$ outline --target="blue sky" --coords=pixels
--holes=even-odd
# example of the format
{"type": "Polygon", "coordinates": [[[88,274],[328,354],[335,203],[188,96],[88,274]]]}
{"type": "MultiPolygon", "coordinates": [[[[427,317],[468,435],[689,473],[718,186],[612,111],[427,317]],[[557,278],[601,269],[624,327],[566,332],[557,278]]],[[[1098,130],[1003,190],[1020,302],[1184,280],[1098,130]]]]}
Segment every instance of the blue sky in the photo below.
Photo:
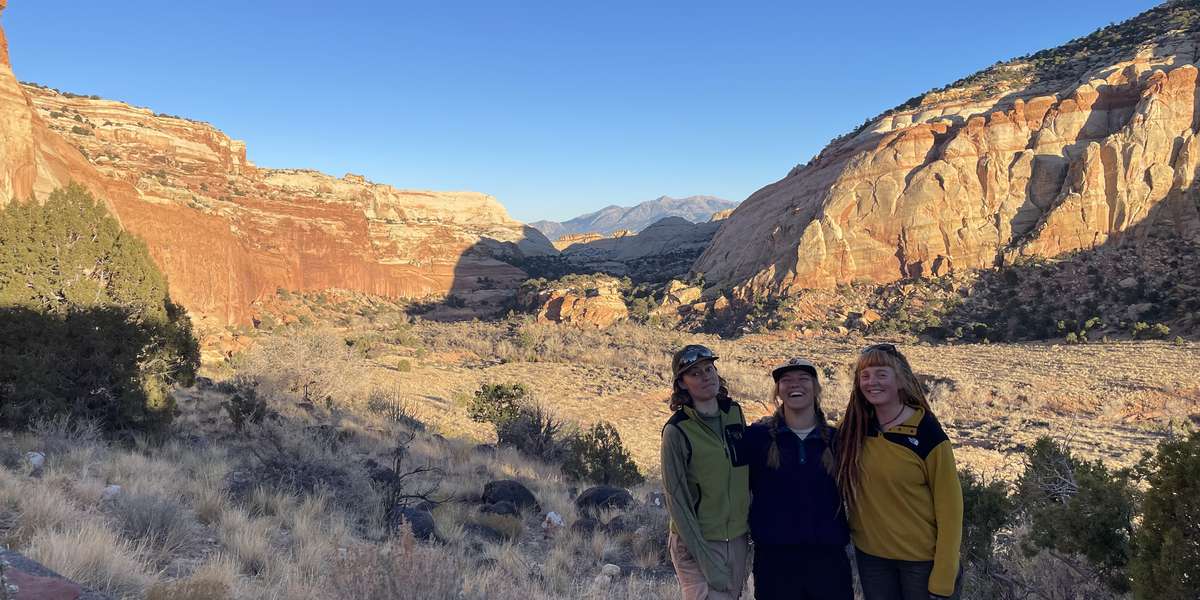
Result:
{"type": "Polygon", "coordinates": [[[1149,0],[1062,0],[997,4],[954,1],[805,3],[799,2],[424,2],[268,0],[211,0],[207,2],[13,0],[2,17],[17,78],[207,121],[248,144],[249,158],[261,166],[314,168],[339,176],[349,171],[402,188],[481,191],[496,196],[518,220],[565,219],[612,204],[629,205],[663,195],[712,194],[739,201],[815,154],[832,138],[891,106],[1001,60],[1059,44],[1157,5],[1149,0]]]}

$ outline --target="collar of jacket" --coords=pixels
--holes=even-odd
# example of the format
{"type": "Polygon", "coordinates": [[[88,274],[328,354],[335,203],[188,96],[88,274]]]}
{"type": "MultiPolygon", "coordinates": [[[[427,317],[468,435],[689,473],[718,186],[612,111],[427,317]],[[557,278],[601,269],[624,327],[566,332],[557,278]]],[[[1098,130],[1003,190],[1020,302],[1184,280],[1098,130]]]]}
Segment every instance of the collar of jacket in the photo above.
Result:
{"type": "MultiPolygon", "coordinates": [[[[719,412],[728,414],[732,407],[732,400],[727,396],[718,396],[717,400],[719,412]]],[[[693,418],[701,418],[700,413],[695,409],[694,404],[687,404],[680,407],[683,409],[693,418]]]]}
{"type": "Polygon", "coordinates": [[[903,422],[893,427],[886,432],[881,432],[878,425],[877,420],[873,418],[869,419],[867,435],[874,436],[883,433],[910,436],[916,436],[918,432],[918,428],[925,415],[925,410],[917,406],[908,405],[915,410],[916,421],[917,425],[907,425],[908,422],[914,418],[911,416],[903,422]]]}
{"type": "MultiPolygon", "coordinates": [[[[804,439],[808,439],[816,436],[820,436],[823,431],[827,429],[832,429],[832,427],[827,424],[823,427],[817,423],[804,439]]],[[[786,423],[783,419],[779,419],[778,423],[775,427],[775,433],[791,433],[792,431],[786,424],[786,423]]]]}

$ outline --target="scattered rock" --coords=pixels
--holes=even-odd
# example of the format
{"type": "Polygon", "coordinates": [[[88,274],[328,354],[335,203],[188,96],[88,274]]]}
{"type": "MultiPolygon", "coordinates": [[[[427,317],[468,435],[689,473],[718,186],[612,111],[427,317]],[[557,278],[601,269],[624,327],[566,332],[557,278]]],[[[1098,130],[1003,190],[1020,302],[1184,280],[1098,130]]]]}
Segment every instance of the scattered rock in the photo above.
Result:
{"type": "Polygon", "coordinates": [[[101,499],[103,501],[110,501],[114,499],[122,493],[122,489],[120,485],[112,484],[103,489],[101,499]]]}
{"type": "Polygon", "coordinates": [[[1123,279],[1118,282],[1118,286],[1123,289],[1131,289],[1137,287],[1138,281],[1136,278],[1131,276],[1123,279]]]}
{"type": "Polygon", "coordinates": [[[25,455],[25,459],[33,469],[38,470],[42,469],[45,464],[46,456],[40,452],[27,452],[25,455]]]}
{"type": "Polygon", "coordinates": [[[610,577],[615,577],[620,575],[622,571],[620,566],[609,563],[611,564],[606,564],[601,568],[601,573],[610,577]]]}
{"type": "Polygon", "coordinates": [[[508,501],[520,509],[531,509],[538,512],[542,511],[540,505],[531,491],[522,484],[514,480],[500,480],[491,482],[485,485],[482,498],[485,503],[492,504],[503,501],[508,501]]]}
{"type": "Polygon", "coordinates": [[[0,559],[5,561],[11,566],[5,571],[11,583],[19,587],[18,593],[14,596],[14,600],[110,600],[108,596],[89,590],[69,580],[40,564],[16,553],[0,550],[0,559]]]}
{"type": "Polygon", "coordinates": [[[578,518],[572,525],[571,528],[572,531],[585,534],[589,534],[602,527],[601,523],[596,519],[588,517],[578,518]]]}
{"type": "Polygon", "coordinates": [[[617,515],[604,524],[604,530],[611,535],[630,532],[634,530],[634,526],[629,519],[621,515],[617,515]]]}
{"type": "Polygon", "coordinates": [[[506,542],[506,538],[503,533],[479,523],[469,522],[463,525],[463,529],[464,533],[485,541],[498,544],[506,542]]]}
{"type": "Polygon", "coordinates": [[[647,492],[645,501],[647,505],[659,508],[666,508],[666,497],[664,493],[659,491],[652,491],[648,493],[647,492]]]}
{"type": "Polygon", "coordinates": [[[373,471],[370,475],[370,479],[374,482],[383,485],[392,485],[399,482],[400,478],[392,468],[381,468],[373,471]]]}
{"type": "Polygon", "coordinates": [[[434,541],[440,539],[436,529],[436,524],[430,512],[413,508],[395,508],[391,513],[391,524],[393,531],[400,531],[402,526],[411,527],[414,537],[421,540],[434,541]]]}
{"type": "Polygon", "coordinates": [[[542,527],[547,537],[551,537],[564,527],[565,523],[563,517],[556,512],[550,510],[546,515],[542,523],[542,527]]]}
{"type": "Polygon", "coordinates": [[[576,498],[575,505],[582,515],[596,517],[601,510],[622,509],[628,508],[634,501],[633,497],[626,489],[602,485],[589,488],[576,498]]]}

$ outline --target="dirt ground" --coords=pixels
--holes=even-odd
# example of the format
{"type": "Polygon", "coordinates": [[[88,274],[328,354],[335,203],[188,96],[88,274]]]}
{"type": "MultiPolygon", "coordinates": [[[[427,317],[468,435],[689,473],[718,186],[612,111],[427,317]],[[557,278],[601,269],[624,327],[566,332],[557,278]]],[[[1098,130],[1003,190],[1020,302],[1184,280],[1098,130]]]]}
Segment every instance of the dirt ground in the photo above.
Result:
{"type": "MultiPolygon", "coordinates": [[[[487,323],[417,323],[406,327],[403,344],[376,341],[368,352],[374,385],[393,390],[419,417],[447,436],[466,435],[486,442],[493,439],[490,428],[467,419],[465,402],[483,382],[521,382],[530,387],[536,400],[564,420],[585,425],[603,420],[613,423],[644,472],[656,473],[660,430],[667,417],[669,352],[683,343],[707,343],[722,357],[717,363],[733,394],[754,418],[767,412],[771,366],[791,356],[808,357],[824,369],[823,407],[834,418],[843,411],[849,395],[852,363],[858,351],[872,341],[850,336],[837,338],[802,337],[785,332],[750,335],[733,341],[626,324],[599,331],[518,321],[487,323]]],[[[1020,471],[1022,450],[1043,434],[1067,441],[1081,455],[1120,467],[1132,464],[1172,431],[1200,423],[1200,344],[1193,342],[1123,341],[1077,345],[1034,343],[1012,344],[898,344],[929,388],[932,405],[956,445],[958,460],[976,471],[1008,479],[1020,471]]]]}

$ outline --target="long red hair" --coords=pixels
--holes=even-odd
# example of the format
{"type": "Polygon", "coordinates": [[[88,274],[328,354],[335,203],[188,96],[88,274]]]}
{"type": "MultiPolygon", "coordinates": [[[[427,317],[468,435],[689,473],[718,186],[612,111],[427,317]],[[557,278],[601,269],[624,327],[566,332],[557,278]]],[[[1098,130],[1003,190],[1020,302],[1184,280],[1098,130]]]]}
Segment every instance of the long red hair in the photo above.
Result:
{"type": "Polygon", "coordinates": [[[845,413],[838,427],[837,452],[837,481],[842,497],[849,508],[853,508],[861,488],[861,462],[862,450],[872,421],[875,417],[875,410],[860,389],[859,376],[862,370],[869,367],[891,367],[897,379],[901,402],[912,407],[924,409],[927,414],[932,414],[924,391],[905,356],[892,346],[872,346],[861,353],[855,364],[853,388],[845,413]]]}

